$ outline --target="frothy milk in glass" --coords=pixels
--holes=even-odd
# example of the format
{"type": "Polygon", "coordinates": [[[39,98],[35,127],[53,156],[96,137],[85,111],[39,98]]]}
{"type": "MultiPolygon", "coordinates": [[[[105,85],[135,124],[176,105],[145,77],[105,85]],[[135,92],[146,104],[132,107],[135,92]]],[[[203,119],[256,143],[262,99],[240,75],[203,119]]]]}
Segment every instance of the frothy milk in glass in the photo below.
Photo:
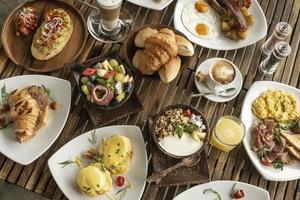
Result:
{"type": "Polygon", "coordinates": [[[97,0],[98,7],[99,7],[102,14],[102,25],[104,29],[108,31],[112,31],[117,27],[120,13],[122,2],[122,0],[97,0]]]}

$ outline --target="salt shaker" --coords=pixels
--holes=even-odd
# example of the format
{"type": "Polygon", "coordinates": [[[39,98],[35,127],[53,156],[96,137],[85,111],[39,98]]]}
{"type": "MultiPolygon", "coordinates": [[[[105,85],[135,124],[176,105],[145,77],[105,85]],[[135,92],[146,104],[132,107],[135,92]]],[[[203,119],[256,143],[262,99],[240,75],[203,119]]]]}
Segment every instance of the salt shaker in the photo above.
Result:
{"type": "Polygon", "coordinates": [[[281,60],[287,57],[291,53],[291,49],[290,45],[286,42],[280,41],[275,46],[275,47],[270,55],[261,62],[259,66],[259,70],[263,75],[267,74],[269,75],[274,73],[278,66],[281,60]]]}
{"type": "Polygon", "coordinates": [[[292,30],[291,26],[287,23],[285,22],[281,22],[276,25],[276,26],[273,33],[263,45],[261,51],[262,49],[262,53],[266,56],[270,55],[275,46],[277,42],[282,41],[283,41],[291,34],[292,30]]]}

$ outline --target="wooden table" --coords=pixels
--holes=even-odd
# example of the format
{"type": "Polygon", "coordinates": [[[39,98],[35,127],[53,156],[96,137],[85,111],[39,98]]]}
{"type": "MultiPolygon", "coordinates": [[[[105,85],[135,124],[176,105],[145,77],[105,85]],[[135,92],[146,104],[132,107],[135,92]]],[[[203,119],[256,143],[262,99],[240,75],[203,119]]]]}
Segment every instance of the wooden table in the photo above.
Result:
{"type": "MultiPolygon", "coordinates": [[[[239,116],[243,100],[247,91],[253,82],[257,80],[272,80],[288,84],[300,88],[300,52],[299,48],[300,32],[300,0],[259,0],[260,4],[266,15],[270,34],[279,21],[288,21],[294,29],[292,35],[288,40],[293,50],[290,56],[281,65],[273,76],[263,77],[257,72],[257,67],[261,60],[260,49],[265,39],[246,48],[229,51],[217,51],[204,48],[195,45],[195,54],[192,58],[188,68],[169,85],[162,83],[158,80],[147,79],[136,76],[135,87],[144,106],[144,111],[137,114],[116,122],[116,124],[135,124],[144,130],[148,114],[153,115],[167,105],[179,103],[187,103],[199,108],[207,117],[212,126],[220,116],[227,114],[239,116]],[[232,61],[240,68],[244,80],[244,84],[241,92],[235,99],[227,103],[215,103],[202,98],[188,99],[184,97],[191,93],[196,91],[193,78],[195,67],[204,60],[216,56],[223,57],[232,61]]],[[[55,71],[49,75],[71,80],[72,86],[72,104],[69,118],[59,138],[39,159],[27,166],[21,166],[0,154],[0,178],[7,181],[52,199],[66,199],[54,181],[47,166],[47,161],[50,156],[71,139],[93,128],[78,92],[69,70],[55,71]]],[[[267,181],[260,176],[252,164],[242,146],[238,147],[229,153],[224,153],[208,145],[207,149],[209,170],[212,180],[233,180],[247,182],[268,190],[272,199],[281,200],[287,200],[300,199],[300,184],[297,180],[286,182],[273,182],[267,181]]],[[[124,7],[134,15],[134,26],[151,23],[156,23],[172,25],[173,12],[176,4],[176,0],[162,11],[155,11],[140,7],[124,1],[124,7]]],[[[193,185],[177,187],[158,188],[154,185],[147,184],[142,199],[171,199],[193,185]]],[[[90,36],[78,61],[83,61],[92,56],[101,55],[112,50],[120,50],[122,44],[104,44],[95,40],[90,36]]],[[[0,53],[0,69],[1,79],[23,74],[32,74],[11,62],[1,48],[0,53]]],[[[67,0],[77,6],[86,18],[90,10],[86,6],[76,3],[72,0],[67,0]]],[[[148,158],[151,159],[151,152],[148,151],[148,158]]],[[[150,165],[148,174],[152,173],[150,165]]],[[[92,0],[84,0],[90,4],[92,0]]],[[[146,141],[149,136],[145,135],[146,141]]]]}

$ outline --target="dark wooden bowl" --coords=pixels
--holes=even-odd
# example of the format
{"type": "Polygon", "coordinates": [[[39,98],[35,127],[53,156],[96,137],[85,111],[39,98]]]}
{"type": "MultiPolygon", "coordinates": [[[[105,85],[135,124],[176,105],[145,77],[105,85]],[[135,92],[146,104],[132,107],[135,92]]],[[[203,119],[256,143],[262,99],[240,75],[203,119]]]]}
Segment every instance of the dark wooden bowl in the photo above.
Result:
{"type": "Polygon", "coordinates": [[[70,68],[73,72],[74,77],[76,80],[77,85],[80,92],[83,98],[85,103],[89,106],[100,110],[110,110],[115,109],[119,107],[125,103],[130,97],[131,96],[134,89],[134,81],[133,79],[132,87],[131,91],[127,94],[126,98],[120,102],[120,103],[113,106],[100,106],[89,101],[82,92],[80,86],[81,86],[80,79],[82,77],[81,72],[85,69],[89,67],[94,66],[96,63],[104,61],[106,59],[115,59],[120,63],[118,64],[123,64],[127,74],[131,76],[133,76],[133,75],[130,69],[120,58],[116,52],[112,52],[105,55],[96,57],[89,59],[82,63],[78,63],[65,65],[65,67],[73,66],[70,68]]]}
{"type": "Polygon", "coordinates": [[[200,154],[205,148],[208,143],[210,135],[210,130],[209,125],[204,115],[201,111],[196,108],[189,105],[183,104],[176,104],[178,105],[174,105],[168,106],[166,107],[155,116],[153,120],[152,129],[152,138],[157,147],[165,154],[169,156],[177,159],[181,159],[187,157],[189,157],[196,154],[200,154]],[[180,156],[174,155],[168,152],[162,148],[158,141],[155,131],[155,124],[159,117],[163,115],[166,111],[172,109],[176,109],[174,108],[190,109],[193,113],[197,115],[201,115],[203,122],[206,127],[206,136],[203,142],[203,144],[199,150],[192,154],[184,156],[180,156]]]}
{"type": "MultiPolygon", "coordinates": [[[[175,34],[180,35],[186,38],[186,37],[184,34],[177,30],[172,27],[166,25],[154,24],[149,24],[141,26],[140,26],[133,29],[127,36],[123,43],[123,47],[122,50],[125,62],[138,74],[141,76],[145,77],[154,76],[158,77],[156,72],[152,75],[149,75],[143,74],[137,69],[133,66],[132,61],[134,55],[137,50],[141,48],[135,46],[134,41],[136,36],[139,31],[145,28],[149,27],[157,29],[168,28],[174,31],[175,34]]],[[[180,56],[181,60],[181,70],[185,68],[187,65],[190,57],[188,57],[180,56]]],[[[180,73],[179,71],[178,75],[180,73]]]]}
{"type": "Polygon", "coordinates": [[[31,71],[40,72],[47,72],[54,71],[60,69],[64,67],[64,63],[69,63],[74,61],[80,54],[83,49],[87,39],[88,34],[87,33],[86,21],[78,9],[72,5],[64,1],[56,0],[36,0],[32,1],[29,1],[16,7],[7,17],[4,23],[1,35],[3,47],[7,55],[14,63],[31,71]],[[18,11],[25,6],[32,6],[36,8],[36,13],[38,17],[37,21],[39,26],[44,20],[44,16],[47,11],[54,8],[62,8],[68,13],[72,20],[73,24],[73,32],[70,39],[67,43],[63,50],[57,55],[50,59],[44,61],[35,59],[31,53],[31,47],[32,41],[35,31],[27,36],[16,36],[16,30],[14,24],[14,20],[16,16],[18,11]]]}

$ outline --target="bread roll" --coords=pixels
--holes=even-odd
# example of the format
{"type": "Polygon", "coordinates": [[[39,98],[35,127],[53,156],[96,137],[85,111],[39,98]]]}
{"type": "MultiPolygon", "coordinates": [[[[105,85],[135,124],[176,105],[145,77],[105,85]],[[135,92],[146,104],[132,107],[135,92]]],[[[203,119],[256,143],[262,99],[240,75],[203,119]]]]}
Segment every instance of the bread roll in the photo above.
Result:
{"type": "Polygon", "coordinates": [[[133,58],[132,62],[133,66],[137,69],[143,74],[145,74],[150,75],[154,73],[154,71],[150,68],[152,67],[148,65],[145,61],[144,54],[144,50],[137,50],[133,58]]]}
{"type": "Polygon", "coordinates": [[[166,64],[162,67],[160,69],[158,72],[160,77],[163,82],[168,83],[175,79],[180,69],[181,65],[181,60],[179,56],[173,58],[166,64]]]}
{"type": "Polygon", "coordinates": [[[154,34],[158,33],[159,32],[155,29],[153,29],[149,27],[145,28],[138,32],[135,38],[134,42],[137,47],[144,48],[145,46],[145,41],[146,39],[154,34]]]}
{"type": "Polygon", "coordinates": [[[178,49],[178,54],[184,56],[193,56],[194,52],[194,48],[191,42],[186,39],[185,37],[178,35],[176,35],[175,38],[176,38],[176,42],[178,49]]]}

